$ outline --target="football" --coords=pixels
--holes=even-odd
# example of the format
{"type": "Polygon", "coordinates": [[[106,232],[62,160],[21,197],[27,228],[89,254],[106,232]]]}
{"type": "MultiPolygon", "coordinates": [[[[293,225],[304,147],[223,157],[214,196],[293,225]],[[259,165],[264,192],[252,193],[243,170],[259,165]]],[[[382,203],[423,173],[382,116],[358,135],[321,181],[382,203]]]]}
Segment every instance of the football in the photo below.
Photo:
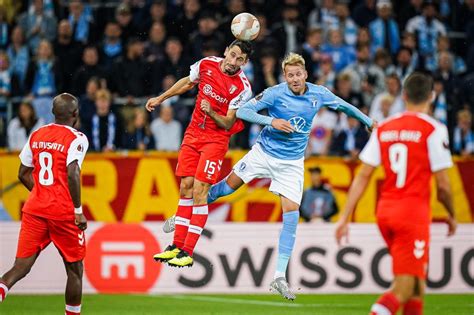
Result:
{"type": "Polygon", "coordinates": [[[233,18],[231,25],[231,29],[232,33],[237,39],[245,41],[250,41],[255,39],[258,35],[260,30],[260,26],[259,22],[255,16],[249,13],[240,13],[233,18]]]}

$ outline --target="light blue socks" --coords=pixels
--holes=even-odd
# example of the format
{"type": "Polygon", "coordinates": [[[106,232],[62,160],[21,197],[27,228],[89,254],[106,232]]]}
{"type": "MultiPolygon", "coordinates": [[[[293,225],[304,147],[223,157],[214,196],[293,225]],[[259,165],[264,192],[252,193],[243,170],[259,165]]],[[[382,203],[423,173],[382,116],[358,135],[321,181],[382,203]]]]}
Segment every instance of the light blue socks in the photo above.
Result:
{"type": "Polygon", "coordinates": [[[277,264],[276,270],[274,278],[285,277],[288,264],[290,258],[293,250],[296,236],[297,225],[299,220],[299,210],[283,213],[283,225],[282,229],[280,233],[278,253],[277,264]]]}
{"type": "Polygon", "coordinates": [[[213,202],[219,198],[223,196],[226,196],[233,193],[235,190],[230,187],[226,182],[227,177],[216,184],[211,186],[208,193],[208,204],[212,203],[213,202]]]}

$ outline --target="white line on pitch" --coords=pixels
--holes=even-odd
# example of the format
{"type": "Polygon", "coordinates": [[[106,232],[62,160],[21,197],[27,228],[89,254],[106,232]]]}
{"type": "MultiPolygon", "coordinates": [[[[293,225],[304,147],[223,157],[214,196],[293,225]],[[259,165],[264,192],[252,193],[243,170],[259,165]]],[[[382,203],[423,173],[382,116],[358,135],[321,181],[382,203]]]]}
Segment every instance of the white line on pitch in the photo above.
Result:
{"type": "Polygon", "coordinates": [[[177,295],[166,295],[162,297],[172,298],[184,300],[193,300],[207,302],[213,302],[230,303],[239,304],[246,303],[244,304],[263,305],[267,306],[290,307],[296,308],[317,307],[326,307],[347,308],[351,308],[355,306],[354,304],[337,304],[333,303],[329,304],[296,304],[290,301],[286,302],[275,302],[255,300],[228,298],[215,297],[201,296],[177,295]]]}

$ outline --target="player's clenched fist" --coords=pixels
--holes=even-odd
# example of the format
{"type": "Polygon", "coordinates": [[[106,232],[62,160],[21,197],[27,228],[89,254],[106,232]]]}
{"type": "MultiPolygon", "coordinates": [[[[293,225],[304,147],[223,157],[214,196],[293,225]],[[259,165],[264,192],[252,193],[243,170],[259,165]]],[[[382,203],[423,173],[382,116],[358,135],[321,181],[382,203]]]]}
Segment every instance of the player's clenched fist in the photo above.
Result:
{"type": "Polygon", "coordinates": [[[84,215],[85,214],[75,214],[75,223],[78,227],[82,231],[87,229],[87,220],[84,215]]]}
{"type": "Polygon", "coordinates": [[[294,127],[291,124],[291,123],[286,120],[282,119],[273,119],[271,124],[273,128],[287,133],[291,133],[294,131],[294,127]]]}
{"type": "Polygon", "coordinates": [[[375,119],[374,121],[373,119],[372,124],[368,129],[371,133],[374,129],[378,128],[378,123],[375,119]]]}
{"type": "Polygon", "coordinates": [[[154,110],[155,108],[161,104],[163,100],[158,96],[159,97],[150,98],[147,102],[145,106],[148,111],[150,112],[154,110]]]}
{"type": "Polygon", "coordinates": [[[210,102],[204,99],[201,102],[200,106],[202,111],[207,114],[209,114],[213,111],[211,106],[210,102]]]}

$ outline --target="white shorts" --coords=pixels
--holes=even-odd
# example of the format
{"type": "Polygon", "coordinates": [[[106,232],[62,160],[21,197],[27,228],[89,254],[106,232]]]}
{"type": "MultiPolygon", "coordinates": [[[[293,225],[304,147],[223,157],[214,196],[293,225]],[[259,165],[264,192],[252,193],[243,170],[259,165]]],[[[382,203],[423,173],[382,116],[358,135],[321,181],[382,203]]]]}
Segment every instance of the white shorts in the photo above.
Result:
{"type": "Polygon", "coordinates": [[[255,144],[252,148],[233,168],[234,173],[246,183],[256,178],[271,178],[271,184],[269,190],[275,194],[283,196],[300,205],[303,192],[304,170],[304,158],[297,160],[284,160],[273,157],[265,153],[262,149],[259,144],[255,144]]]}

